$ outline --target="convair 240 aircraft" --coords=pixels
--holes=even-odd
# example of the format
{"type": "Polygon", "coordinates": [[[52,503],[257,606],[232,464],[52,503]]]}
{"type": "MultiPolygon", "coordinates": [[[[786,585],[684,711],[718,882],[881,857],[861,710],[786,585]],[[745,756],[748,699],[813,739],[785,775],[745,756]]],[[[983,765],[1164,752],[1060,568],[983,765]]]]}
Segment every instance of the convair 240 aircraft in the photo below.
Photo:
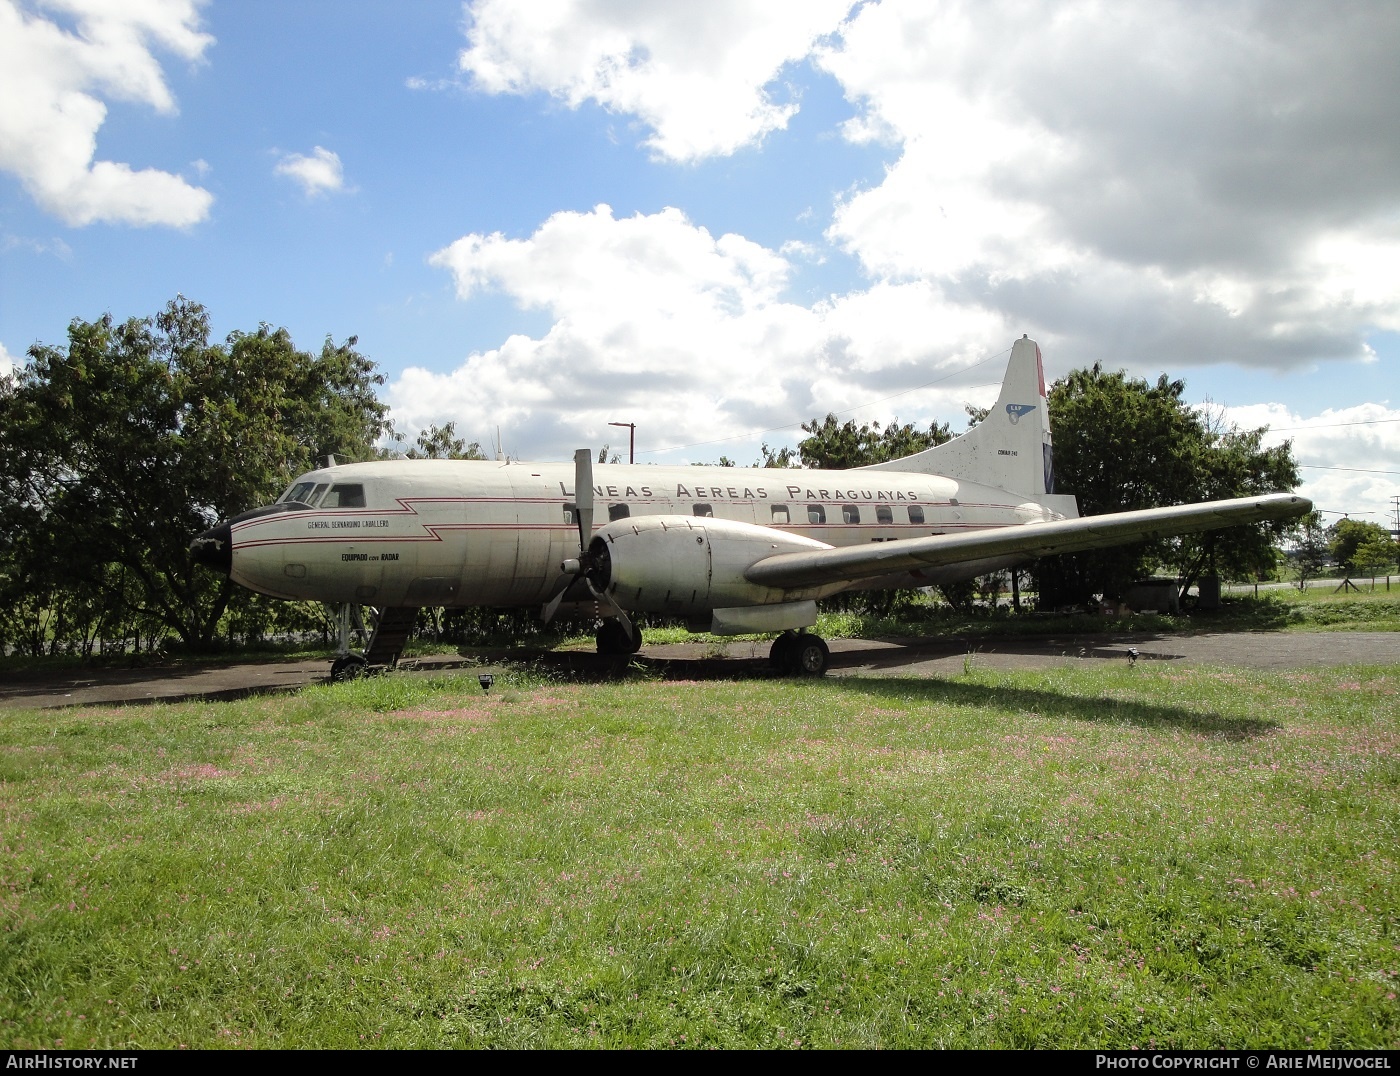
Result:
{"type": "Polygon", "coordinates": [[[398,460],[327,466],[299,477],[277,502],[229,519],[193,541],[192,556],[243,585],[271,596],[342,604],[342,653],[331,673],[337,679],[365,664],[393,664],[421,606],[539,606],[546,621],[563,608],[600,617],[599,652],[631,653],[642,643],[628,613],[657,613],[685,618],[691,630],[727,634],[778,632],[771,659],[781,670],[820,675],[828,664],[827,646],[807,629],[817,622],[817,600],[848,589],[916,587],[966,579],[1042,556],[1301,515],[1312,509],[1309,500],[1285,493],[1080,518],[1073,496],[1055,495],[1048,407],[1039,347],[1024,337],[1014,347],[997,402],[983,422],[954,440],[895,461],[845,471],[592,465],[589,450],[578,450],[573,464],[435,460],[398,460]],[[380,610],[374,636],[364,657],[349,654],[349,608],[362,604],[380,610]]]}

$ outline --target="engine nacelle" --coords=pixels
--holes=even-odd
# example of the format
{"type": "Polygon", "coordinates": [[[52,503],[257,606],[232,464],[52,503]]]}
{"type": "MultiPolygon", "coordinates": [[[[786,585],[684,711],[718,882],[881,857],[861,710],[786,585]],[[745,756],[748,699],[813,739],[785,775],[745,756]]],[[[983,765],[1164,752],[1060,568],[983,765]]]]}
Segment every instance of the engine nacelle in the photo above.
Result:
{"type": "Polygon", "coordinates": [[[589,547],[597,566],[594,582],[608,591],[619,606],[629,611],[662,613],[693,618],[716,609],[766,605],[819,598],[845,589],[845,582],[791,590],[750,583],[743,573],[755,562],[775,554],[831,548],[823,542],[767,527],[710,517],[642,516],[610,522],[598,531],[589,547]]]}

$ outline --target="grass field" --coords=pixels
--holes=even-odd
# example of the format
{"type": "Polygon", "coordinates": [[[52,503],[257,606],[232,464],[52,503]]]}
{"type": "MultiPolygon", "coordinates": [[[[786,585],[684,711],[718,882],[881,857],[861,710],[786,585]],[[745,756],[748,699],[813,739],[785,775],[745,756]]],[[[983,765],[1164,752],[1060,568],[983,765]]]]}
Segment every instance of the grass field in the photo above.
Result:
{"type": "Polygon", "coordinates": [[[244,702],[4,713],[0,743],[0,1039],[7,1047],[728,1046],[1400,1047],[1397,825],[1400,821],[1400,671],[1393,667],[1268,674],[1137,665],[998,675],[976,669],[949,679],[559,684],[521,680],[484,695],[473,679],[388,677],[244,702]]]}

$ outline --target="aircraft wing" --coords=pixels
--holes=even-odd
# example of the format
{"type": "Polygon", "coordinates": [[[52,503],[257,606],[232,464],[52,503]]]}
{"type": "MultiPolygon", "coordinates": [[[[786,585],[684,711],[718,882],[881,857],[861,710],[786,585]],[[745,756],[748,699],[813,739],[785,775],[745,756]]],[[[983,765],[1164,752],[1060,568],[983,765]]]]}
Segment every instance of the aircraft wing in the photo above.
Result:
{"type": "Polygon", "coordinates": [[[756,584],[785,587],[803,587],[844,580],[849,581],[1000,556],[1019,554],[1034,557],[1128,544],[1136,541],[1301,516],[1313,509],[1309,499],[1282,493],[1012,526],[863,545],[777,554],[755,562],[745,572],[745,578],[756,584]]]}

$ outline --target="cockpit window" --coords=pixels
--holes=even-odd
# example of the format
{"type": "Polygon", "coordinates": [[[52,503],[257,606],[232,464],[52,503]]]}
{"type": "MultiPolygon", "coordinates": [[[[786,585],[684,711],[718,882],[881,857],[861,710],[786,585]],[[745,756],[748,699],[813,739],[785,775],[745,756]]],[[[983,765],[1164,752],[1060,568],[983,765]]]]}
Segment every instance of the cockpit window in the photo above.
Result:
{"type": "Polygon", "coordinates": [[[338,508],[364,508],[366,504],[363,485],[358,484],[336,484],[331,487],[320,507],[325,509],[338,508]]]}
{"type": "Polygon", "coordinates": [[[307,481],[295,483],[279,500],[283,502],[296,502],[307,503],[308,498],[315,487],[315,483],[307,481]]]}
{"type": "Polygon", "coordinates": [[[329,484],[327,483],[321,483],[316,486],[307,499],[306,503],[314,507],[318,505],[321,498],[327,489],[329,484]]]}

